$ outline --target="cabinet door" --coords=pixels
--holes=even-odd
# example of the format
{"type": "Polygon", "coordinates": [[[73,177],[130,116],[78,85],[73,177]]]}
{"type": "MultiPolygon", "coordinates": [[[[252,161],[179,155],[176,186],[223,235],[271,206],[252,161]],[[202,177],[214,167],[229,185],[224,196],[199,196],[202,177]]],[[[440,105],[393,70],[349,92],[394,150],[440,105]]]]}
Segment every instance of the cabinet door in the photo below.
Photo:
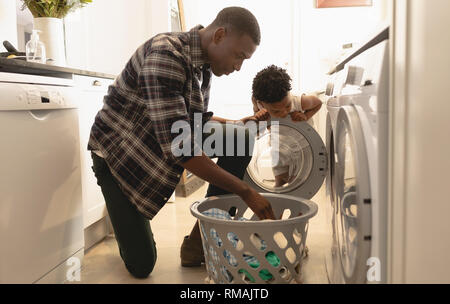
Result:
{"type": "Polygon", "coordinates": [[[100,188],[97,184],[96,178],[92,169],[92,162],[91,153],[87,149],[88,142],[91,128],[98,112],[103,106],[103,99],[107,92],[108,86],[114,81],[110,79],[96,78],[92,77],[76,76],[74,79],[76,83],[81,89],[80,103],[79,108],[80,142],[82,170],[82,190],[84,217],[84,229],[106,216],[107,212],[103,196],[100,188]]]}

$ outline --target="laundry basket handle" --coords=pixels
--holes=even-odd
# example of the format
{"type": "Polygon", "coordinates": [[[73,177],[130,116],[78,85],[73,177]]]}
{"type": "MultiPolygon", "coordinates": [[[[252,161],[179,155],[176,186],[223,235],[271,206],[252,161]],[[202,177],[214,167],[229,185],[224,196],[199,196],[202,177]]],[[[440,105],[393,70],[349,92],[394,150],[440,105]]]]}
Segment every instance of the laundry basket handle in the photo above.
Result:
{"type": "Polygon", "coordinates": [[[199,204],[200,204],[200,201],[196,201],[192,204],[192,208],[194,208],[195,210],[199,210],[197,209],[199,204]]]}

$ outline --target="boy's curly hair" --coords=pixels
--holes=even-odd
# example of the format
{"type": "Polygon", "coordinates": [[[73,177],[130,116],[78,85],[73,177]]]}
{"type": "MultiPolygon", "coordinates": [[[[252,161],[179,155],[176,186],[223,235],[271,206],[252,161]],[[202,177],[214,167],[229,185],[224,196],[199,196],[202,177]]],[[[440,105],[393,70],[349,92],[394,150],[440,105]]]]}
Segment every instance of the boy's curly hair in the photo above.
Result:
{"type": "Polygon", "coordinates": [[[291,89],[291,78],[287,73],[285,69],[280,68],[274,65],[271,65],[257,73],[253,81],[252,87],[252,91],[253,97],[260,101],[268,103],[275,103],[280,101],[287,96],[288,93],[291,89]]]}

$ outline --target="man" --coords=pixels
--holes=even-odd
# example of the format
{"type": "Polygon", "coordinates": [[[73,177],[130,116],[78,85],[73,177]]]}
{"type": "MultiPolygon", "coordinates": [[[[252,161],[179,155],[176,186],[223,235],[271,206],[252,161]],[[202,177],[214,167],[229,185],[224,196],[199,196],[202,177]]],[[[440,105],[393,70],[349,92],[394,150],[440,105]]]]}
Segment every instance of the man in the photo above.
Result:
{"type": "MultiPolygon", "coordinates": [[[[172,142],[178,135],[171,132],[174,123],[184,121],[193,127],[195,113],[202,113],[204,123],[210,119],[207,112],[212,72],[217,76],[227,75],[240,69],[244,60],[250,58],[260,43],[260,30],[257,20],[248,10],[237,7],[231,7],[221,10],[212,24],[205,28],[198,26],[188,32],[159,34],[148,41],[136,51],[105,96],[103,109],[99,112],[92,128],[88,149],[92,151],[95,174],[103,193],[122,259],[130,273],[135,277],[144,278],[150,274],[156,262],[156,248],[149,222],[165,204],[179,182],[182,171],[186,169],[210,183],[207,196],[229,193],[238,194],[261,219],[275,219],[270,203],[241,180],[250,160],[249,156],[228,158],[220,157],[217,165],[203,153],[194,157],[196,145],[192,145],[190,155],[175,156],[172,152],[172,142]]],[[[181,248],[181,262],[183,266],[198,266],[204,260],[198,222],[189,236],[185,238],[181,248]]],[[[214,117],[211,119],[223,123],[226,119],[214,117]]]]}

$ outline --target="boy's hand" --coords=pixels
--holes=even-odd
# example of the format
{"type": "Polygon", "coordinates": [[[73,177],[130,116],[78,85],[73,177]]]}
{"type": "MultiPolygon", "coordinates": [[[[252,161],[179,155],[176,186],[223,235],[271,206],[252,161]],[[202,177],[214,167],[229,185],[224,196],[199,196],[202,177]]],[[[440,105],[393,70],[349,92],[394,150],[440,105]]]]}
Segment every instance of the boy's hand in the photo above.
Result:
{"type": "Polygon", "coordinates": [[[308,120],[307,116],[305,114],[298,111],[297,111],[290,113],[290,115],[293,121],[296,122],[304,121],[308,120]]]}
{"type": "Polygon", "coordinates": [[[261,109],[263,110],[259,110],[254,116],[257,121],[264,121],[270,118],[270,115],[266,109],[261,109]]]}

